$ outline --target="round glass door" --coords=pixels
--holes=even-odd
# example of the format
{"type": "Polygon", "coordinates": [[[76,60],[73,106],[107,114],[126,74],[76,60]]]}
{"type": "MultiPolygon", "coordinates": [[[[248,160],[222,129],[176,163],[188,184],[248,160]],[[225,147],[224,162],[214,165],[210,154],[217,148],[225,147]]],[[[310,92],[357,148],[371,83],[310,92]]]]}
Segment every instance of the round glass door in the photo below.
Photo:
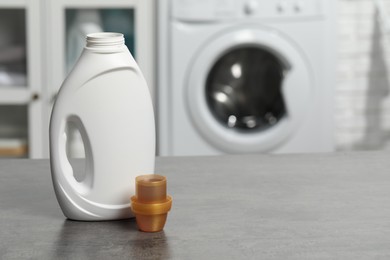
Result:
{"type": "Polygon", "coordinates": [[[211,68],[206,80],[206,89],[205,93],[208,107],[215,118],[225,127],[247,132],[252,131],[260,131],[265,130],[275,125],[287,114],[285,103],[282,92],[282,83],[285,73],[285,67],[279,59],[273,54],[263,48],[255,47],[241,47],[229,51],[220,57],[211,68]]]}
{"type": "Polygon", "coordinates": [[[232,30],[213,39],[201,51],[197,52],[193,62],[189,68],[188,81],[186,89],[186,102],[191,122],[203,139],[210,145],[223,152],[240,153],[271,151],[284,144],[299,127],[312,107],[312,102],[315,91],[315,85],[313,75],[310,70],[310,65],[295,44],[281,34],[263,28],[247,28],[232,30]]]}

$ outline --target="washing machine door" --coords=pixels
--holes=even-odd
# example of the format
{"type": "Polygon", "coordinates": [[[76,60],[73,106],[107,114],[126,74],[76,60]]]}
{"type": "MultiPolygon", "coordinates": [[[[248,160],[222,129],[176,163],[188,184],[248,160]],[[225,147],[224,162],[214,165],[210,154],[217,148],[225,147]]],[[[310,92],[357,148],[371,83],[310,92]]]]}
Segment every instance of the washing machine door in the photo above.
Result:
{"type": "Polygon", "coordinates": [[[312,109],[312,98],[315,92],[313,74],[307,61],[302,53],[294,43],[276,32],[263,29],[239,29],[221,35],[208,43],[197,54],[189,72],[186,93],[189,114],[195,127],[207,142],[223,152],[234,153],[262,152],[271,151],[289,140],[302,124],[308,111],[312,109]]]}

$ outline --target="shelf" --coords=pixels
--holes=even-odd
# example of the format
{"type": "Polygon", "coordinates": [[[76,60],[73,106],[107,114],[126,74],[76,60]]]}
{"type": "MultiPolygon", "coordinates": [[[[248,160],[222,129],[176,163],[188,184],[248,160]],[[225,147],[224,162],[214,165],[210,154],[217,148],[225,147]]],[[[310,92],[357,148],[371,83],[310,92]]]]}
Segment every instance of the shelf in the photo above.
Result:
{"type": "Polygon", "coordinates": [[[22,86],[13,86],[11,87],[0,87],[0,105],[9,105],[22,104],[26,104],[30,102],[32,97],[31,91],[29,88],[22,86]]]}
{"type": "Polygon", "coordinates": [[[28,0],[11,0],[13,1],[5,0],[0,0],[0,8],[26,8],[28,5],[28,0]]]}
{"type": "Polygon", "coordinates": [[[28,109],[26,105],[1,105],[0,108],[0,157],[28,157],[28,109]]]}
{"type": "Polygon", "coordinates": [[[23,138],[0,138],[0,157],[12,157],[14,158],[27,157],[28,153],[28,150],[27,139],[23,138]]]}

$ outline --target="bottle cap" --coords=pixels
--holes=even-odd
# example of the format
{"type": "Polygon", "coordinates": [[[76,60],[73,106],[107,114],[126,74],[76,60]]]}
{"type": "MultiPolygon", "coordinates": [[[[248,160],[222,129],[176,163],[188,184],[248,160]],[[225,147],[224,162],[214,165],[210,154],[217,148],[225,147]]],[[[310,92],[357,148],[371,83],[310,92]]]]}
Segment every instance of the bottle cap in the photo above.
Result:
{"type": "Polygon", "coordinates": [[[166,220],[168,211],[171,209],[172,201],[172,197],[166,194],[167,184],[166,178],[167,177],[155,174],[143,175],[136,177],[136,195],[131,197],[131,206],[132,210],[135,215],[137,224],[140,230],[146,232],[157,232],[163,230],[166,220]]]}

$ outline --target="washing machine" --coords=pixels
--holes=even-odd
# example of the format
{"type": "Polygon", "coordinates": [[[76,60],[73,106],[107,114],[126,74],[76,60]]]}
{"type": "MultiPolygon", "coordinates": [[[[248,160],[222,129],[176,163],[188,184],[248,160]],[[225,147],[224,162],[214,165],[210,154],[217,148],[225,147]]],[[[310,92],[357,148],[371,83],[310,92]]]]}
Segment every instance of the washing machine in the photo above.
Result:
{"type": "Polygon", "coordinates": [[[159,0],[158,11],[158,103],[157,107],[158,119],[158,147],[160,155],[215,155],[229,153],[292,153],[329,152],[334,150],[333,104],[335,81],[335,31],[335,1],[331,0],[159,0]]]}

